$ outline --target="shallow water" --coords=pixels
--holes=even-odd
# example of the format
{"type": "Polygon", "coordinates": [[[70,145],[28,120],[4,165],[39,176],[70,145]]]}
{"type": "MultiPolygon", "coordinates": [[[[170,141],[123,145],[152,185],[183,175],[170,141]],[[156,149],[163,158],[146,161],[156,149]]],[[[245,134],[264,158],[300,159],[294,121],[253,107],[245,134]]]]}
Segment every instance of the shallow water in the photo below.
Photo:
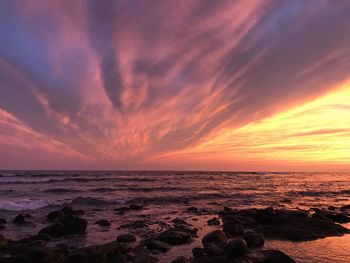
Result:
{"type": "MultiPolygon", "coordinates": [[[[341,173],[256,173],[214,172],[131,172],[91,171],[87,172],[51,171],[20,171],[10,172],[2,171],[0,178],[0,208],[1,216],[11,220],[18,212],[28,212],[32,215],[31,224],[20,228],[10,223],[1,231],[4,235],[15,239],[34,234],[47,223],[43,219],[47,213],[65,204],[84,209],[85,213],[84,217],[88,219],[89,223],[87,234],[74,240],[60,240],[56,242],[70,242],[80,246],[115,240],[116,235],[124,231],[120,226],[126,223],[147,218],[150,222],[153,232],[160,232],[171,218],[179,216],[186,217],[185,209],[189,206],[194,206],[207,209],[209,217],[224,206],[235,208],[262,207],[271,206],[278,208],[301,208],[339,206],[350,204],[350,174],[341,173]],[[143,203],[147,205],[147,209],[133,212],[122,215],[115,213],[114,208],[131,203],[143,203]],[[104,230],[93,224],[97,219],[106,218],[112,221],[112,226],[104,230]]],[[[350,262],[350,255],[343,251],[350,251],[350,236],[345,236],[314,241],[297,243],[275,241],[267,242],[268,246],[283,250],[302,262],[350,262]]],[[[176,254],[177,249],[181,249],[190,253],[190,249],[183,247],[170,250],[169,255],[176,254]]],[[[142,232],[135,232],[143,238],[153,233],[142,232]]],[[[205,226],[201,226],[204,232],[209,231],[205,226]]]]}

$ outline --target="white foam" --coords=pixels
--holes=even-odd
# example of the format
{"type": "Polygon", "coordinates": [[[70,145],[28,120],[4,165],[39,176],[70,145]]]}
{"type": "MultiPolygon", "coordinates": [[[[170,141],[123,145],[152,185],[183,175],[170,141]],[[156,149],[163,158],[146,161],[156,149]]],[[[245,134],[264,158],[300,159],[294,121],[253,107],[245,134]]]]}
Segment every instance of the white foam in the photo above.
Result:
{"type": "Polygon", "coordinates": [[[49,205],[57,204],[60,202],[54,203],[50,202],[46,200],[42,200],[24,199],[20,199],[16,200],[0,200],[0,209],[12,211],[32,210],[38,209],[49,205]]]}

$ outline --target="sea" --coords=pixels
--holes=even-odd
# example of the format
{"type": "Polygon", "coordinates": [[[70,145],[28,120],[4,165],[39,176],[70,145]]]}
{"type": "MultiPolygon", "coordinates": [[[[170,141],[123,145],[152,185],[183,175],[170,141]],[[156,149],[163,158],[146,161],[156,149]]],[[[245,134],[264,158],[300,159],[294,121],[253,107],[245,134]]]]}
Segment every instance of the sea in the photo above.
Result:
{"type": "MultiPolygon", "coordinates": [[[[141,220],[148,220],[150,227],[133,232],[141,239],[163,230],[170,220],[176,217],[181,217],[191,221],[203,234],[211,229],[206,224],[206,220],[211,218],[225,206],[238,209],[271,207],[282,209],[302,209],[336,207],[350,204],[350,173],[285,173],[263,172],[175,171],[0,171],[0,218],[6,218],[8,222],[5,228],[0,231],[6,238],[20,239],[37,233],[42,227],[47,226],[45,215],[49,212],[64,206],[71,206],[75,209],[82,209],[85,213],[83,217],[89,221],[88,231],[85,236],[55,241],[54,246],[63,243],[78,246],[84,246],[114,241],[117,234],[127,232],[124,225],[141,220]],[[114,209],[132,204],[144,204],[146,209],[121,214],[114,209]],[[18,226],[10,222],[19,213],[30,214],[29,224],[25,226],[18,226]],[[207,212],[202,215],[197,215],[195,219],[185,211],[191,205],[207,212]],[[100,219],[108,219],[113,223],[109,229],[102,229],[93,222],[100,219]]],[[[342,237],[331,237],[307,242],[267,241],[266,247],[282,250],[299,262],[342,262],[350,262],[350,234],[342,237]]],[[[175,256],[175,253],[191,255],[191,247],[175,248],[169,255],[175,256]]],[[[160,260],[166,263],[169,256],[160,260]]],[[[200,243],[200,236],[194,244],[200,243]]]]}

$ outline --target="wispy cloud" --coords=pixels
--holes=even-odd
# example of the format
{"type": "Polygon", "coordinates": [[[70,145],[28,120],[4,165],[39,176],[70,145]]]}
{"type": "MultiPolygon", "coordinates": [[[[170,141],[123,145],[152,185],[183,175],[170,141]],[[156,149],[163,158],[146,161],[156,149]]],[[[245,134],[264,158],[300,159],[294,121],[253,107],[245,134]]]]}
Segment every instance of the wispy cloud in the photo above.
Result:
{"type": "MultiPolygon", "coordinates": [[[[51,1],[35,0],[30,2],[4,0],[0,4],[0,108],[12,115],[27,127],[44,138],[56,141],[85,156],[93,158],[95,167],[130,168],[140,166],[157,156],[194,148],[226,129],[235,130],[266,117],[312,99],[335,87],[347,79],[350,66],[350,3],[346,1],[338,1],[336,6],[332,1],[321,0],[303,1],[240,1],[212,0],[150,1],[51,1]]],[[[321,127],[310,128],[309,133],[328,133],[321,127]]],[[[327,127],[329,133],[337,128],[327,127]]],[[[296,130],[293,135],[303,134],[296,130]]],[[[347,102],[340,107],[348,107],[347,102]]]]}

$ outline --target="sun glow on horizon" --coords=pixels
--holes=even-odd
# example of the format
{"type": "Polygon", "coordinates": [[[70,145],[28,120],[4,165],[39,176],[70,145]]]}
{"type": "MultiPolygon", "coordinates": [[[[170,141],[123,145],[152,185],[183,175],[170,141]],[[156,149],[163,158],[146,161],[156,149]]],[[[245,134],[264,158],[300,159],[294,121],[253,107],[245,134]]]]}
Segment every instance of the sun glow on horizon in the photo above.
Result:
{"type": "Polygon", "coordinates": [[[277,114],[237,129],[226,128],[213,137],[208,139],[196,146],[183,151],[162,155],[157,158],[162,159],[194,159],[198,162],[210,164],[218,162],[225,167],[234,169],[243,163],[243,168],[257,164],[267,163],[279,168],[287,167],[293,170],[296,167],[306,170],[311,164],[315,165],[319,164],[322,166],[348,168],[350,160],[350,84],[348,83],[340,88],[332,91],[314,100],[277,114]]]}

